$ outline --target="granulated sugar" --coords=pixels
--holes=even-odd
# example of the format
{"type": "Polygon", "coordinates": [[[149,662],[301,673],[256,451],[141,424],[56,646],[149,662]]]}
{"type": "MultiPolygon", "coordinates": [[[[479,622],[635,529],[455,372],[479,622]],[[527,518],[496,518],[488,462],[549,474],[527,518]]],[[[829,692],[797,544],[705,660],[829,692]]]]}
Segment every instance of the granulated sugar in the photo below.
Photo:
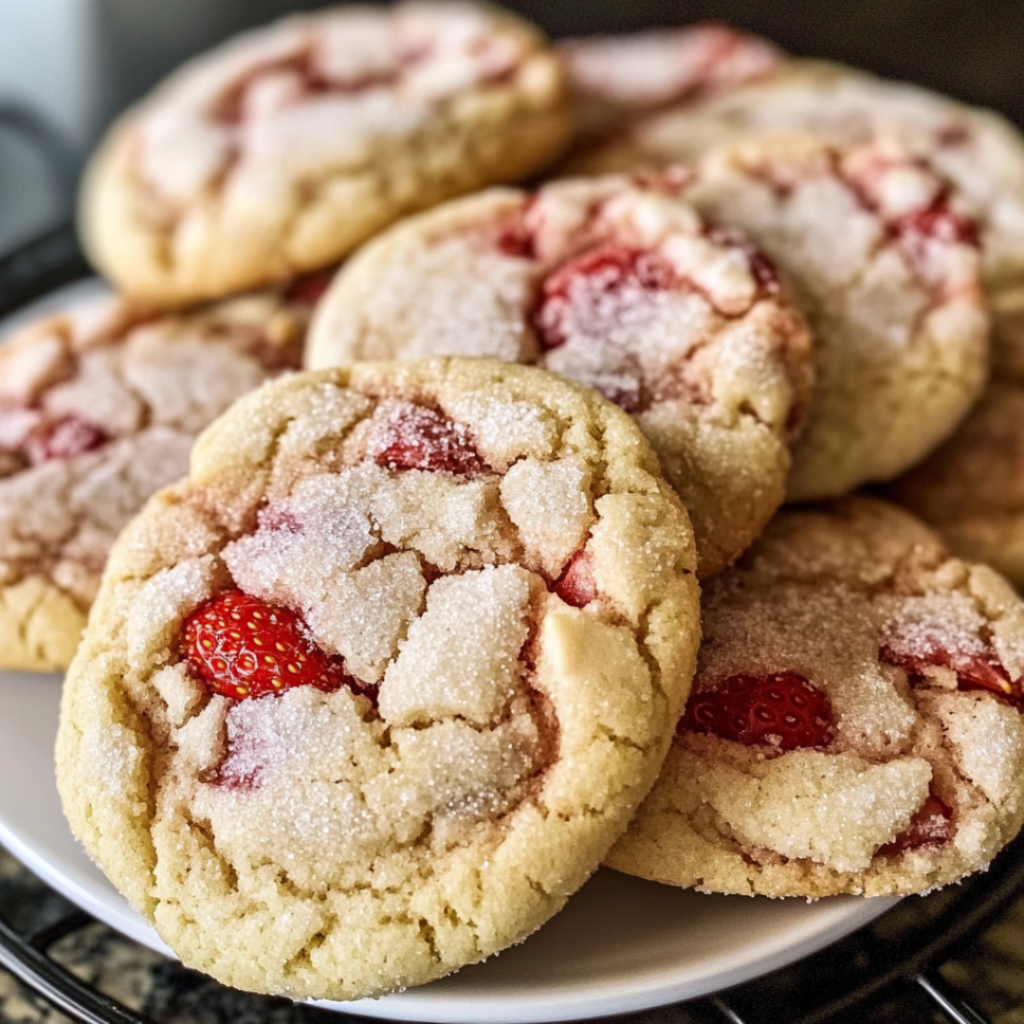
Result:
{"type": "Polygon", "coordinates": [[[426,612],[413,623],[396,659],[386,672],[380,693],[381,714],[394,724],[410,724],[437,716],[460,716],[481,726],[491,723],[513,695],[520,670],[518,657],[529,633],[528,621],[531,574],[515,566],[499,566],[439,580],[428,589],[426,612]]]}
{"type": "Polygon", "coordinates": [[[751,842],[793,858],[807,858],[828,864],[839,872],[866,869],[877,849],[905,828],[927,795],[933,769],[924,759],[907,758],[875,766],[851,754],[826,754],[813,751],[795,751],[753,767],[748,775],[720,765],[701,770],[698,780],[708,802],[751,842]]]}

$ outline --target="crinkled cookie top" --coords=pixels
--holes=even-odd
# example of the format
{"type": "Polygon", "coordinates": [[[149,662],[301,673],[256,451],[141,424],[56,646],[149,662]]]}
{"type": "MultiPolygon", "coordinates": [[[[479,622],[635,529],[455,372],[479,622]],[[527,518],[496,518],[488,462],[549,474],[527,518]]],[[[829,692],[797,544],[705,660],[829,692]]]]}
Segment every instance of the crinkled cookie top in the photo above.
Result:
{"type": "Polygon", "coordinates": [[[573,38],[562,41],[557,48],[564,63],[576,106],[578,141],[598,138],[627,125],[637,115],[684,103],[772,72],[783,59],[783,54],[769,41],[717,22],[706,22],[673,29],[661,29],[622,35],[573,38]]]}
{"type": "Polygon", "coordinates": [[[892,140],[842,148],[807,135],[756,140],[712,151],[697,165],[682,195],[705,216],[737,224],[765,250],[794,291],[815,340],[816,381],[807,427],[796,444],[787,495],[793,500],[838,496],[868,481],[890,479],[926,455],[955,428],[980,393],[987,376],[989,305],[981,286],[979,236],[960,193],[929,164],[892,140]]]}
{"type": "Polygon", "coordinates": [[[412,1],[385,7],[351,5],[292,16],[240,36],[189,63],[119,120],[89,163],[81,204],[82,237],[92,259],[128,294],[165,305],[218,297],[332,265],[363,241],[407,213],[497,181],[513,180],[534,172],[561,152],[570,128],[562,68],[541,34],[511,14],[473,3],[412,1]]]}

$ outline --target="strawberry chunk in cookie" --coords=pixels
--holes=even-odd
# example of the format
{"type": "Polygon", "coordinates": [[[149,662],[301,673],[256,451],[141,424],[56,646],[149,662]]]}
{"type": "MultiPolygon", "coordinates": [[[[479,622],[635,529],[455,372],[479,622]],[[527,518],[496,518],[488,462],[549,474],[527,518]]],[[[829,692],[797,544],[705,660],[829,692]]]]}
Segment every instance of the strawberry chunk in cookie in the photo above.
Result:
{"type": "Polygon", "coordinates": [[[182,631],[182,654],[191,672],[214,692],[234,699],[257,698],[299,686],[311,686],[328,692],[352,682],[339,658],[329,658],[313,643],[300,619],[288,609],[272,606],[235,589],[217,595],[186,619],[182,631]]]}
{"type": "Polygon", "coordinates": [[[714,688],[694,693],[678,726],[678,732],[706,733],[746,745],[767,744],[780,751],[827,747],[834,737],[833,713],[826,696],[805,678],[793,672],[783,672],[761,677],[746,675],[732,676],[714,688]]]}

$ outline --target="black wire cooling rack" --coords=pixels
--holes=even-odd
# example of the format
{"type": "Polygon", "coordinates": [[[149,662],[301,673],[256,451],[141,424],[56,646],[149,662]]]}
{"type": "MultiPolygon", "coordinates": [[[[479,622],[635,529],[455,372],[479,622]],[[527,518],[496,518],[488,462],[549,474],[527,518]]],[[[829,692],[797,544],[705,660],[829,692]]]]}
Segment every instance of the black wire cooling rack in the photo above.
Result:
{"type": "MultiPolygon", "coordinates": [[[[989,1019],[971,1004],[976,996],[962,994],[944,978],[939,968],[953,957],[971,957],[975,939],[1024,893],[1024,836],[1002,852],[988,872],[928,896],[907,898],[863,929],[800,962],[710,997],[619,1018],[632,1024],[861,1024],[868,1022],[952,1022],[956,1024],[989,1024],[989,1019]]],[[[170,960],[153,965],[156,956],[120,937],[114,939],[130,951],[134,948],[159,974],[163,997],[135,1008],[104,991],[98,978],[82,975],[59,951],[66,940],[77,938],[97,953],[114,935],[88,915],[38,884],[38,891],[30,895],[33,911],[19,924],[10,920],[6,905],[0,912],[0,964],[68,1017],[85,1024],[166,1024],[183,1021],[273,1021],[277,1024],[354,1024],[357,1018],[300,1004],[235,992],[170,960]],[[46,913],[38,913],[45,900],[46,913]]]]}
{"type": "MultiPolygon", "coordinates": [[[[955,957],[970,957],[978,937],[1024,893],[1024,835],[998,857],[988,872],[925,897],[908,898],[861,930],[800,962],[710,997],[619,1018],[625,1024],[866,1024],[870,1022],[986,1024],[989,1020],[970,1004],[978,993],[962,994],[945,979],[939,969],[955,957]]],[[[277,1024],[338,1024],[364,1019],[285,1001],[236,993],[173,962],[161,962],[153,969],[162,975],[163,990],[173,995],[135,1008],[109,994],[94,978],[84,976],[59,955],[62,944],[106,927],[40,884],[28,897],[35,908],[45,903],[47,913],[12,914],[7,900],[0,900],[0,964],[53,1006],[82,1024],[165,1024],[192,1021],[273,1022],[277,1024]]],[[[0,318],[90,273],[70,226],[61,226],[0,260],[0,318]]],[[[130,949],[128,940],[116,939],[130,949]]]]}

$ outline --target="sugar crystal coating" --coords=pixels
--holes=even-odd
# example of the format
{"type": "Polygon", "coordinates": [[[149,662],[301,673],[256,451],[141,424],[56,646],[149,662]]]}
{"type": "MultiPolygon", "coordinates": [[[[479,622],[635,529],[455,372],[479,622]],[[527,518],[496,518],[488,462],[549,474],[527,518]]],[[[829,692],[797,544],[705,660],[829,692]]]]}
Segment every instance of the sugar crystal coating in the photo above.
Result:
{"type": "Polygon", "coordinates": [[[931,165],[955,184],[980,232],[984,283],[993,301],[994,341],[998,356],[1020,350],[1024,326],[1015,297],[1024,267],[1024,144],[1017,129],[992,112],[971,107],[913,85],[881,79],[853,68],[817,61],[794,59],[782,61],[759,79],[700,96],[684,106],[631,124],[628,132],[572,161],[574,171],[602,172],[699,161],[712,148],[803,131],[843,147],[899,137],[918,159],[931,165]]]}

